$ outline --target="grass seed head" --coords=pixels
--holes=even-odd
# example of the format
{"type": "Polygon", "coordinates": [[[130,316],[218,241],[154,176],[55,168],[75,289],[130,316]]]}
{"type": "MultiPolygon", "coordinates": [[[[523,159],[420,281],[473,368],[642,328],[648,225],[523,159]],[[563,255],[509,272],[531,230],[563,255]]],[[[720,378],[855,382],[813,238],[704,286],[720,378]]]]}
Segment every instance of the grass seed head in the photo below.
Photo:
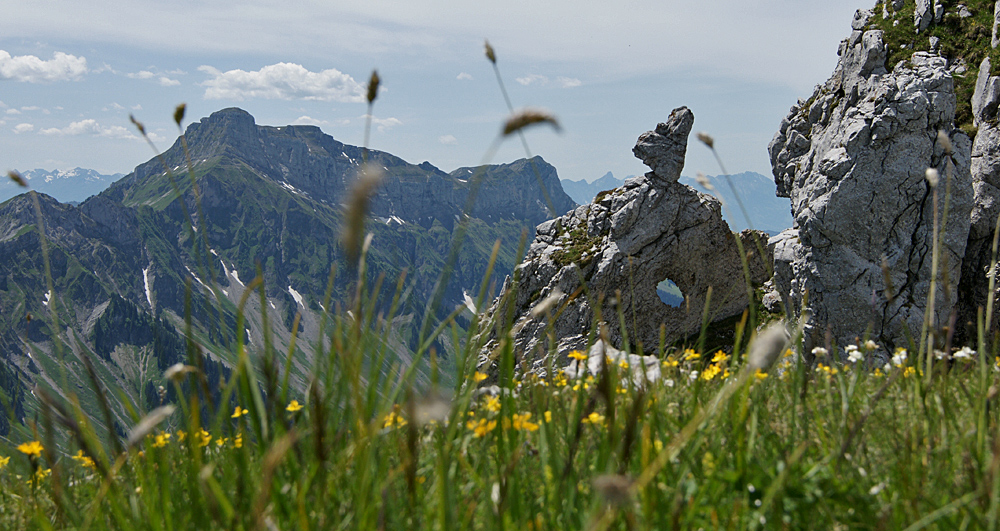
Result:
{"type": "Polygon", "coordinates": [[[949,137],[943,130],[939,130],[937,134],[937,138],[936,143],[942,148],[944,152],[948,154],[952,154],[953,150],[952,144],[949,137]]]}
{"type": "Polygon", "coordinates": [[[487,40],[485,42],[485,54],[488,59],[492,64],[496,65],[496,57],[495,52],[493,48],[487,40]]]}
{"type": "Polygon", "coordinates": [[[27,183],[24,179],[18,172],[14,171],[8,171],[8,177],[15,183],[21,187],[27,187],[27,183]]]}
{"type": "Polygon", "coordinates": [[[362,165],[359,175],[352,188],[345,218],[345,228],[342,234],[342,240],[349,257],[352,262],[356,260],[360,254],[363,241],[364,225],[364,219],[367,214],[370,198],[375,193],[385,176],[384,170],[376,165],[367,163],[362,165]]]}
{"type": "Polygon", "coordinates": [[[696,135],[699,141],[700,141],[709,147],[710,149],[714,149],[714,139],[708,134],[704,132],[698,132],[696,135]]]}
{"type": "Polygon", "coordinates": [[[771,324],[758,334],[756,338],[749,348],[749,369],[752,371],[766,371],[778,358],[785,351],[788,338],[788,334],[783,324],[779,322],[771,324]]]}
{"type": "Polygon", "coordinates": [[[373,70],[368,84],[367,91],[367,102],[371,105],[377,97],[380,80],[377,70],[373,70]]]}
{"type": "Polygon", "coordinates": [[[180,103],[175,109],[173,117],[176,124],[180,127],[186,110],[186,103],[180,103]]]}
{"type": "Polygon", "coordinates": [[[938,170],[934,168],[928,168],[925,173],[925,177],[931,188],[935,188],[938,184],[940,179],[938,170]]]}
{"type": "Polygon", "coordinates": [[[556,131],[560,131],[561,129],[554,115],[545,110],[528,108],[518,111],[509,117],[506,121],[502,132],[503,136],[508,136],[525,128],[534,124],[547,123],[551,125],[556,131]]]}
{"type": "Polygon", "coordinates": [[[140,134],[144,136],[146,135],[146,131],[144,125],[136,119],[135,120],[134,115],[130,114],[129,118],[132,124],[139,130],[140,134]]]}

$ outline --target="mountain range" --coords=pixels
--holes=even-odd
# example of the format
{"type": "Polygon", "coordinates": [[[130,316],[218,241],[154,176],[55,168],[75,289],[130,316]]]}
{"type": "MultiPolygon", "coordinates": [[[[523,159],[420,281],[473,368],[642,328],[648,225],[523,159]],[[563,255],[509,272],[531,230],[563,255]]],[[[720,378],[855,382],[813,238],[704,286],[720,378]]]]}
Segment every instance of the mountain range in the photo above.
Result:
{"type": "MultiPolygon", "coordinates": [[[[110,185],[124,176],[120,173],[110,175],[102,174],[94,170],[79,167],[71,170],[50,170],[37,169],[18,172],[29,184],[34,190],[51,196],[63,202],[78,203],[107,189],[110,185]]],[[[0,183],[0,202],[5,201],[23,192],[21,188],[8,179],[2,179],[0,183]]]]}
{"type": "MultiPolygon", "coordinates": [[[[557,215],[576,206],[562,190],[555,169],[540,157],[491,166],[458,168],[448,174],[428,163],[411,164],[388,153],[342,144],[313,126],[260,127],[246,111],[230,107],[192,124],[171,148],[75,207],[38,193],[54,287],[48,290],[32,197],[25,193],[0,204],[0,384],[11,398],[16,420],[31,416],[37,407],[32,389],[35,384],[62,395],[62,381],[74,383],[85,411],[98,411],[97,398],[88,384],[82,354],[90,353],[103,386],[117,391],[110,395],[117,431],[129,423],[128,410],[155,407],[164,369],[187,358],[183,331],[190,325],[190,334],[208,348],[205,372],[213,383],[233,365],[237,305],[250,281],[261,274],[266,297],[248,297],[243,335],[252,353],[264,345],[266,329],[272,331],[276,352],[288,351],[295,314],[301,314],[300,339],[292,357],[292,384],[304,388],[309,347],[317,336],[329,278],[332,303],[344,307],[353,292],[353,267],[342,242],[347,204],[364,159],[384,175],[372,199],[365,231],[371,235],[364,275],[370,286],[382,278],[392,287],[406,270],[388,363],[407,364],[417,338],[417,326],[436,287],[461,226],[466,236],[437,314],[449,314],[463,299],[464,291],[476,292],[485,276],[495,241],[502,242],[492,277],[497,284],[516,266],[518,242],[552,214],[538,183],[542,181],[557,215]],[[471,213],[464,212],[474,183],[480,183],[471,213]]],[[[384,288],[376,303],[388,311],[396,290],[384,288]]],[[[2,420],[0,435],[18,426],[2,420]]],[[[445,359],[448,346],[441,344],[438,353],[445,359]]]]}
{"type": "MultiPolygon", "coordinates": [[[[728,180],[722,176],[707,177],[714,190],[709,190],[703,186],[694,178],[682,176],[679,181],[690,186],[701,192],[720,196],[724,203],[723,216],[733,231],[739,231],[751,228],[765,231],[773,235],[792,226],[789,199],[776,196],[776,187],[773,179],[754,172],[745,172],[731,175],[728,180]],[[738,205],[737,196],[743,204],[750,218],[749,223],[738,205]]],[[[581,204],[591,202],[598,193],[620,187],[626,181],[615,177],[609,172],[600,178],[590,183],[584,180],[573,181],[567,180],[562,181],[563,188],[574,201],[581,204]]]]}

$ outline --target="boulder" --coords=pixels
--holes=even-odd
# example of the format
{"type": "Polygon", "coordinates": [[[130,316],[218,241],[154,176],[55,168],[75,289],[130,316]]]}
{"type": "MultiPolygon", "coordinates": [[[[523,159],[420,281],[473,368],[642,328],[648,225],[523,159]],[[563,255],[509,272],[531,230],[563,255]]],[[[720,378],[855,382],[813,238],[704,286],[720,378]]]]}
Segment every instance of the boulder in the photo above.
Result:
{"type": "MultiPolygon", "coordinates": [[[[941,247],[933,319],[935,325],[945,326],[956,307],[956,292],[970,227],[973,187],[969,171],[971,140],[953,125],[957,99],[945,59],[919,51],[887,73],[881,30],[856,31],[842,44],[839,63],[832,77],[806,101],[792,107],[770,145],[769,152],[779,194],[790,198],[795,226],[773,238],[775,277],[773,283],[791,316],[806,310],[806,349],[825,344],[828,333],[844,346],[870,330],[871,338],[888,347],[907,345],[907,335],[919,336],[930,292],[935,223],[939,223],[941,247]],[[928,167],[937,169],[942,179],[935,190],[924,176],[928,167]],[[950,156],[936,139],[942,130],[954,149],[950,156]]],[[[917,2],[918,12],[932,13],[931,2],[917,2]]]]}
{"type": "MultiPolygon", "coordinates": [[[[532,371],[565,364],[568,351],[585,349],[595,341],[599,323],[610,346],[623,349],[626,341],[648,353],[658,350],[662,338],[668,343],[699,331],[710,287],[709,315],[716,320],[739,314],[747,307],[747,291],[736,236],[721,217],[721,202],[678,181],[694,116],[684,107],[674,110],[668,120],[640,137],[634,151],[653,171],[626,181],[623,187],[598,195],[595,201],[539,226],[525,259],[505,282],[501,295],[487,313],[487,323],[513,322],[512,337],[517,357],[532,371]],[[665,304],[657,294],[657,285],[666,279],[671,279],[686,297],[678,307],[665,304]],[[558,359],[546,360],[546,353],[554,351],[558,359]]],[[[499,344],[494,331],[486,331],[493,335],[483,351],[487,358],[499,344]]],[[[764,268],[751,262],[760,284],[769,277],[764,268]]]]}

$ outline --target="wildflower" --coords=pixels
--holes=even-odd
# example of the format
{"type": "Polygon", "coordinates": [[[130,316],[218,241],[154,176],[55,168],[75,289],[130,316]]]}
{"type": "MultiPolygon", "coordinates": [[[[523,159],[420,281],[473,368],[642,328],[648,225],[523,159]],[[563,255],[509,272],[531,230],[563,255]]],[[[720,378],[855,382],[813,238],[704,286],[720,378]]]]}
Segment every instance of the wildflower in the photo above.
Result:
{"type": "Polygon", "coordinates": [[[658,452],[662,451],[663,447],[663,443],[661,439],[656,439],[653,445],[655,450],[658,452]]]}
{"type": "Polygon", "coordinates": [[[767,378],[768,377],[768,373],[764,372],[760,369],[757,369],[754,373],[755,378],[758,380],[763,380],[767,378]]]}
{"type": "Polygon", "coordinates": [[[84,454],[83,450],[78,450],[75,456],[71,456],[71,458],[83,467],[86,468],[94,468],[95,464],[92,458],[84,454]]]}
{"type": "Polygon", "coordinates": [[[684,351],[683,359],[686,361],[694,361],[700,359],[701,355],[693,350],[689,348],[684,351]]]}
{"type": "Polygon", "coordinates": [[[897,347],[894,354],[891,359],[893,366],[900,367],[904,365],[906,360],[908,356],[908,352],[905,348],[897,347]]]}
{"type": "Polygon", "coordinates": [[[213,437],[203,428],[201,428],[198,434],[196,434],[198,438],[197,441],[199,447],[204,447],[208,445],[211,441],[213,437]]]}
{"type": "Polygon", "coordinates": [[[286,411],[291,412],[296,412],[304,408],[297,400],[292,400],[288,405],[286,408],[286,411]]]}
{"type": "Polygon", "coordinates": [[[48,477],[51,473],[50,469],[43,468],[39,468],[34,475],[34,479],[36,482],[41,481],[48,477]]]}
{"type": "Polygon", "coordinates": [[[880,378],[884,376],[884,374],[880,368],[876,368],[873,373],[874,378],[880,378]]]}
{"type": "Polygon", "coordinates": [[[477,438],[483,437],[496,428],[497,424],[496,420],[487,421],[486,419],[479,419],[478,422],[474,420],[468,421],[466,425],[469,430],[474,432],[474,436],[477,438]]]}
{"type": "Polygon", "coordinates": [[[33,441],[29,443],[24,443],[18,446],[17,450],[31,457],[40,457],[41,453],[44,449],[42,445],[39,441],[33,441]]]}
{"type": "Polygon", "coordinates": [[[828,351],[826,348],[820,347],[814,347],[811,352],[814,356],[819,357],[824,357],[828,355],[828,351]]]}
{"type": "Polygon", "coordinates": [[[915,368],[911,366],[906,367],[902,375],[906,378],[908,378],[912,376],[916,373],[915,368]]]}
{"type": "Polygon", "coordinates": [[[569,353],[568,357],[575,360],[584,361],[588,359],[588,355],[579,350],[574,350],[569,353]]]}
{"type": "Polygon", "coordinates": [[[783,355],[783,357],[788,358],[793,356],[794,354],[793,350],[791,348],[787,348],[789,349],[786,349],[783,355]]]}
{"type": "Polygon", "coordinates": [[[582,419],[582,423],[596,424],[594,425],[601,424],[606,420],[604,416],[596,412],[592,412],[587,416],[582,419]]]}
{"type": "Polygon", "coordinates": [[[217,447],[221,447],[225,445],[228,441],[230,439],[226,438],[218,438],[217,440],[216,438],[216,443],[217,447]]]}
{"type": "Polygon", "coordinates": [[[828,377],[836,375],[839,371],[837,369],[823,364],[824,363],[818,363],[815,371],[825,373],[828,377]]]}
{"type": "Polygon", "coordinates": [[[966,346],[953,354],[954,359],[959,359],[970,360],[976,355],[976,351],[973,350],[966,346]]]}
{"type": "Polygon", "coordinates": [[[723,371],[718,364],[713,364],[706,368],[701,374],[701,378],[706,381],[710,381],[723,371]]]}
{"type": "Polygon", "coordinates": [[[484,405],[484,409],[495,413],[500,411],[501,407],[501,402],[497,397],[493,396],[488,396],[484,405]]]}
{"type": "Polygon", "coordinates": [[[476,371],[473,376],[473,381],[476,383],[480,382],[488,378],[488,375],[485,374],[478,371],[476,371]]]}
{"type": "Polygon", "coordinates": [[[677,359],[669,358],[669,359],[662,361],[661,364],[664,369],[676,367],[679,365],[679,361],[677,359]]]}
{"type": "Polygon", "coordinates": [[[10,458],[9,456],[7,457],[0,457],[0,470],[1,470],[6,467],[9,462],[10,458]]]}
{"type": "Polygon", "coordinates": [[[406,419],[399,415],[397,411],[394,410],[387,414],[383,419],[383,428],[402,427],[406,425],[407,423],[406,419]]]}
{"type": "Polygon", "coordinates": [[[712,363],[719,363],[727,361],[730,357],[722,351],[720,350],[716,352],[711,360],[712,363]]]}
{"type": "Polygon", "coordinates": [[[864,344],[865,351],[866,350],[870,352],[870,351],[874,351],[878,349],[878,346],[876,342],[870,339],[868,339],[864,344]]]}
{"type": "Polygon", "coordinates": [[[568,385],[568,381],[563,370],[558,371],[553,380],[553,385],[560,387],[564,387],[568,385]]]}
{"type": "Polygon", "coordinates": [[[178,430],[177,433],[178,438],[178,442],[184,442],[186,438],[186,432],[182,430],[178,430]]]}
{"type": "Polygon", "coordinates": [[[545,422],[550,423],[552,420],[552,415],[551,411],[548,410],[544,412],[544,416],[545,422]]]}
{"type": "Polygon", "coordinates": [[[233,444],[234,448],[242,448],[243,446],[243,438],[242,433],[239,433],[233,440],[233,444]]]}
{"type": "Polygon", "coordinates": [[[855,363],[859,362],[863,360],[863,354],[861,353],[856,345],[850,344],[845,349],[848,355],[848,359],[851,363],[855,363]]]}
{"type": "Polygon", "coordinates": [[[623,360],[617,365],[622,369],[627,369],[629,368],[629,364],[628,361],[624,360],[623,360]]]}
{"type": "Polygon", "coordinates": [[[248,413],[248,411],[244,409],[243,410],[240,406],[236,406],[234,412],[231,416],[231,418],[238,418],[248,413]]]}
{"type": "Polygon", "coordinates": [[[675,382],[673,379],[669,379],[669,378],[664,380],[664,384],[668,387],[672,387],[671,388],[675,386],[675,382]]]}
{"type": "Polygon", "coordinates": [[[534,431],[539,430],[539,425],[536,423],[530,422],[531,413],[522,414],[514,414],[512,419],[513,421],[512,425],[515,430],[534,431]]]}
{"type": "Polygon", "coordinates": [[[160,448],[166,446],[169,442],[170,437],[171,439],[171,434],[162,432],[154,437],[153,448],[160,448]]]}
{"type": "Polygon", "coordinates": [[[933,352],[935,359],[939,360],[943,360],[947,358],[947,354],[943,351],[936,349],[933,352]]]}
{"type": "Polygon", "coordinates": [[[691,381],[695,381],[698,379],[699,375],[699,371],[693,370],[688,374],[688,376],[691,381]]]}
{"type": "Polygon", "coordinates": [[[616,393],[619,394],[627,394],[628,390],[628,389],[619,385],[616,389],[616,393]]]}

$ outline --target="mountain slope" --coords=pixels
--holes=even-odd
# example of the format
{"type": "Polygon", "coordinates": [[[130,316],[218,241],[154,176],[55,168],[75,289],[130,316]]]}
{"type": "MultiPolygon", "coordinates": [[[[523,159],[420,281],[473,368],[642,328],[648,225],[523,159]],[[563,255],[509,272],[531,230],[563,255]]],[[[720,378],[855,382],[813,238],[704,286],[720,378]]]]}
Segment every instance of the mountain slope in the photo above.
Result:
{"type": "MultiPolygon", "coordinates": [[[[49,171],[41,169],[37,169],[19,172],[28,182],[31,187],[37,191],[54,197],[63,202],[81,202],[91,196],[98,194],[124,175],[122,174],[105,175],[90,169],[77,168],[70,170],[59,170],[49,171]]],[[[24,191],[11,181],[5,179],[0,182],[0,202],[6,201],[24,191]]]]}
{"type": "MultiPolygon", "coordinates": [[[[42,381],[59,393],[62,366],[79,367],[78,353],[91,351],[108,388],[130,388],[113,408],[123,424],[128,407],[145,408],[156,404],[150,386],[162,384],[162,368],[183,357],[185,318],[190,317],[193,335],[206,349],[217,376],[232,362],[237,306],[247,285],[261,270],[266,294],[263,304],[258,296],[248,297],[243,335],[252,352],[263,346],[265,330],[272,330],[277,351],[286,351],[295,314],[302,313],[301,339],[292,364],[293,385],[305,386],[309,344],[317,337],[330,268],[336,271],[331,300],[342,307],[351,295],[352,272],[340,239],[344,206],[364,156],[362,149],[340,143],[312,126],[265,127],[256,125],[248,112],[227,108],[189,126],[185,134],[191,161],[190,176],[180,140],[162,155],[167,167],[154,158],[104,191],[74,208],[39,193],[52,264],[53,294],[48,295],[31,197],[24,194],[0,205],[0,337],[4,365],[16,373],[22,391],[42,381]],[[59,313],[59,343],[52,341],[50,303],[59,313]],[[61,365],[57,353],[60,348],[70,361],[61,365]]],[[[516,264],[516,246],[522,234],[550,216],[537,182],[541,178],[559,214],[575,205],[561,189],[555,170],[539,157],[503,165],[460,169],[448,174],[427,163],[413,165],[385,152],[369,151],[368,162],[383,168],[386,177],[372,200],[366,231],[373,235],[366,268],[369,284],[383,274],[389,287],[407,270],[402,309],[393,333],[392,359],[405,364],[416,339],[413,325],[434,289],[452,244],[458,220],[467,223],[468,233],[438,312],[448,313],[462,300],[463,290],[475,291],[484,277],[495,240],[503,242],[493,277],[499,282],[516,264]],[[478,179],[481,183],[471,218],[463,213],[470,189],[478,179]]],[[[378,301],[387,310],[394,292],[386,287],[378,301]]],[[[21,408],[30,416],[34,407],[29,393],[21,408]]],[[[84,381],[83,373],[72,372],[71,381],[84,381]]]]}

